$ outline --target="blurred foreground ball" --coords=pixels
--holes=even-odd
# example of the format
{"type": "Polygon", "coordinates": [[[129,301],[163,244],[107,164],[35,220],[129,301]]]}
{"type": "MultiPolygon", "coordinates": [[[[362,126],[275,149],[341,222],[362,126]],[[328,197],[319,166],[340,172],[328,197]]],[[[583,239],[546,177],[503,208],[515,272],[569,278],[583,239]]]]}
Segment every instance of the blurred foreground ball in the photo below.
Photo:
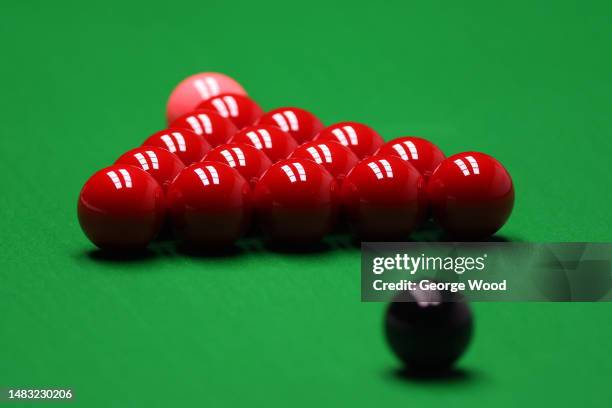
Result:
{"type": "MultiPolygon", "coordinates": [[[[471,339],[473,330],[473,319],[471,310],[464,297],[460,293],[434,289],[430,290],[415,289],[415,290],[402,292],[395,297],[386,312],[385,321],[385,330],[386,338],[393,353],[404,363],[406,371],[417,374],[436,373],[448,370],[465,351],[471,339]]],[[[428,284],[436,284],[430,280],[428,284]]]]}

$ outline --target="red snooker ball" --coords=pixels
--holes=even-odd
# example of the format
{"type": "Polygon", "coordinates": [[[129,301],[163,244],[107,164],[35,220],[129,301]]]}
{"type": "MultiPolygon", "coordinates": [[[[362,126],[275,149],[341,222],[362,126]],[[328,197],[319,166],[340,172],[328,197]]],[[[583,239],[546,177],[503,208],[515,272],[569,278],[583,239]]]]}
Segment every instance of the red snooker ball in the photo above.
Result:
{"type": "Polygon", "coordinates": [[[340,185],[345,177],[359,161],[356,155],[348,148],[334,141],[311,141],[301,145],[292,153],[291,158],[302,158],[312,160],[321,165],[333,176],[340,185]]]}
{"type": "Polygon", "coordinates": [[[126,165],[113,165],[97,172],[86,182],[80,193],[78,201],[78,217],[81,228],[90,241],[101,249],[110,250],[136,250],[145,248],[159,233],[165,213],[164,193],[160,185],[151,175],[137,167],[126,165]]]}
{"type": "Polygon", "coordinates": [[[378,133],[368,126],[357,122],[340,122],[324,129],[315,136],[314,141],[332,140],[340,143],[345,146],[349,147],[357,156],[360,159],[373,155],[379,147],[383,145],[384,141],[378,133]]]}
{"type": "Polygon", "coordinates": [[[241,130],[230,139],[230,142],[243,143],[251,145],[265,153],[273,163],[286,158],[299,146],[296,140],[288,133],[275,126],[267,125],[255,125],[241,130]]]}
{"type": "Polygon", "coordinates": [[[489,237],[494,234],[502,227],[509,217],[512,211],[514,202],[514,189],[511,177],[505,168],[495,159],[487,154],[475,152],[466,152],[451,156],[442,162],[430,177],[427,188],[428,195],[435,221],[452,237],[466,239],[477,239],[489,237]]]}
{"type": "Polygon", "coordinates": [[[406,240],[424,218],[427,208],[427,203],[424,179],[412,165],[394,156],[382,157],[384,158],[372,157],[364,160],[357,164],[347,176],[342,186],[341,195],[343,204],[349,224],[357,237],[363,240],[380,241],[406,240]]]}
{"type": "Polygon", "coordinates": [[[211,72],[205,72],[190,76],[177,85],[170,95],[167,105],[167,123],[170,124],[181,116],[194,110],[198,104],[205,100],[223,93],[228,93],[246,95],[246,93],[242,86],[235,80],[223,74],[211,72]]]}
{"type": "Polygon", "coordinates": [[[285,107],[275,109],[266,113],[258,119],[258,124],[263,125],[270,125],[279,127],[283,131],[288,133],[300,144],[313,139],[315,135],[321,131],[324,126],[320,120],[313,114],[303,109],[294,107],[285,107]]]}
{"type": "Polygon", "coordinates": [[[205,139],[191,131],[186,129],[174,128],[170,128],[155,133],[148,138],[143,142],[143,146],[154,146],[163,148],[176,155],[186,166],[196,162],[200,161],[207,152],[211,150],[211,146],[205,139]]]}
{"type": "Polygon", "coordinates": [[[397,138],[388,142],[381,146],[375,154],[377,156],[392,155],[410,162],[424,177],[427,181],[438,165],[445,159],[445,155],[436,145],[425,139],[419,137],[409,136],[397,138]]]}
{"type": "Polygon", "coordinates": [[[185,166],[178,156],[163,148],[152,146],[141,146],[127,152],[118,158],[115,164],[122,165],[130,165],[138,167],[150,174],[159,184],[166,191],[173,180],[182,170],[185,166]]]}
{"type": "Polygon", "coordinates": [[[261,107],[253,100],[248,96],[233,94],[221,94],[205,101],[198,105],[197,109],[206,109],[214,111],[221,115],[222,117],[230,119],[239,130],[247,126],[253,125],[264,113],[261,107]]]}
{"type": "Polygon", "coordinates": [[[336,183],[332,175],[323,167],[310,160],[297,158],[280,161],[266,171],[256,186],[254,194],[254,202],[258,220],[265,237],[274,244],[281,245],[298,245],[315,243],[321,240],[330,230],[334,221],[337,203],[336,183]]]}
{"type": "Polygon", "coordinates": [[[247,181],[240,175],[238,171],[225,164],[211,161],[204,161],[192,165],[184,169],[173,182],[169,189],[167,197],[170,216],[175,233],[181,243],[190,247],[206,250],[231,247],[247,228],[250,219],[251,205],[251,191],[247,181]]]}
{"type": "Polygon", "coordinates": [[[214,111],[204,109],[200,109],[188,113],[178,118],[171,123],[171,128],[176,128],[187,129],[202,137],[213,147],[225,143],[237,132],[237,128],[230,119],[223,117],[214,111]]]}
{"type": "Polygon", "coordinates": [[[267,157],[265,153],[250,145],[243,143],[229,143],[217,147],[212,150],[205,156],[204,160],[218,162],[226,164],[236,169],[250,184],[253,188],[261,176],[272,164],[271,160],[267,157]]]}

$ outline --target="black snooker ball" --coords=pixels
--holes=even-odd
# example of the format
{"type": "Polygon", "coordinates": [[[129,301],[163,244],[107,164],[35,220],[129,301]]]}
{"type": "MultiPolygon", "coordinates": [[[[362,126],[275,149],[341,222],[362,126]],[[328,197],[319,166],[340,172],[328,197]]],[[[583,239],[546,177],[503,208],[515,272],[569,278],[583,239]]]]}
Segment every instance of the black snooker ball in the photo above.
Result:
{"type": "Polygon", "coordinates": [[[388,307],[385,318],[385,332],[388,343],[393,352],[404,364],[405,370],[410,373],[419,374],[438,373],[448,371],[467,348],[473,332],[473,319],[471,310],[464,296],[458,292],[454,292],[443,290],[422,290],[418,284],[415,290],[401,292],[395,297],[388,307]]]}

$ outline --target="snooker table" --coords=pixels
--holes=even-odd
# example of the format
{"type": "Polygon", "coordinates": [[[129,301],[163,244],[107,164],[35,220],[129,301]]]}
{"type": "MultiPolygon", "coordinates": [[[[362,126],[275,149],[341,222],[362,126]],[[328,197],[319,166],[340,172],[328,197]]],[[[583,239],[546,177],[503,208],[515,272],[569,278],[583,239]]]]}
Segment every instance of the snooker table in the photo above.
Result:
{"type": "Polygon", "coordinates": [[[265,109],[291,104],[311,110],[327,124],[347,119],[368,123],[387,139],[404,135],[421,135],[439,145],[447,155],[467,150],[488,152],[500,160],[513,176],[517,195],[513,215],[498,235],[505,240],[527,242],[611,242],[612,70],[612,6],[606,1],[408,1],[370,2],[313,0],[305,3],[235,1],[109,2],[94,4],[32,1],[0,4],[2,59],[0,66],[2,131],[0,154],[3,178],[0,200],[0,387],[71,388],[76,398],[65,405],[90,406],[454,406],[609,405],[612,394],[612,305],[605,303],[474,303],[475,335],[454,376],[426,380],[408,379],[398,373],[399,364],[386,345],[382,331],[384,303],[360,303],[360,250],[333,238],[318,250],[295,253],[268,251],[255,239],[242,241],[237,251],[215,257],[179,255],[170,243],[159,243],[145,256],[123,259],[109,257],[94,248],[79,228],[75,210],[79,190],[90,175],[164,126],[165,102],[171,90],[184,77],[202,71],[223,72],[238,79],[265,109]]]}

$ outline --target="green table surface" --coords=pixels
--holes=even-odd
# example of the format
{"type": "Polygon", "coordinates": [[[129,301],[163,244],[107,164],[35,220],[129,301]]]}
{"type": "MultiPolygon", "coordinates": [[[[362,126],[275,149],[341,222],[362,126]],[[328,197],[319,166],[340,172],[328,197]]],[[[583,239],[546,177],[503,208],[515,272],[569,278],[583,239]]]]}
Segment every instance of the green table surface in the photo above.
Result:
{"type": "Polygon", "coordinates": [[[469,150],[489,152],[503,162],[514,178],[517,199],[513,215],[499,235],[515,241],[612,241],[611,220],[612,92],[612,8],[607,1],[404,1],[372,2],[311,0],[307,2],[264,1],[76,2],[5,2],[0,5],[0,91],[2,187],[0,191],[0,387],[71,387],[80,406],[338,406],[477,406],[596,405],[611,401],[612,304],[474,303],[476,330],[471,347],[459,364],[459,376],[435,381],[408,380],[397,375],[398,363],[385,345],[381,328],[385,304],[360,302],[359,249],[334,243],[328,251],[295,254],[267,251],[254,239],[233,257],[192,257],[178,254],[170,244],[156,246],[151,257],[129,261],[105,260],[83,236],[76,218],[76,199],[87,177],[164,125],[165,102],[173,86],[186,76],[201,71],[220,71],[237,78],[266,109],[292,104],[314,111],[327,124],[346,119],[369,123],[387,139],[413,133],[433,140],[448,154],[469,150]]]}

